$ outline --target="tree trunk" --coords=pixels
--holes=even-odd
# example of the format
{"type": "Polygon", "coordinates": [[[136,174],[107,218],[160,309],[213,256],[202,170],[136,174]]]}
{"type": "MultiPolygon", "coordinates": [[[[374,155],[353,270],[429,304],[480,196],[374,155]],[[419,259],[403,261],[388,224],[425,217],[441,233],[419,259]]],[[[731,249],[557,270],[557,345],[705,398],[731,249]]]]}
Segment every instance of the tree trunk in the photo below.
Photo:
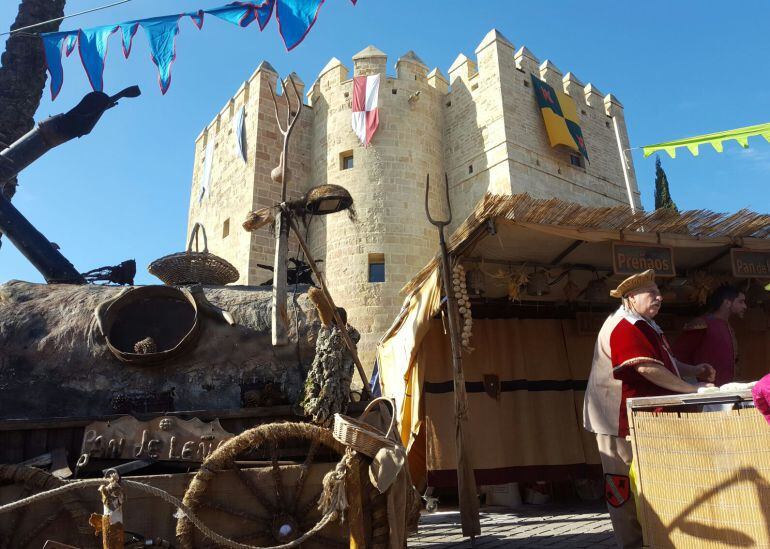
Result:
{"type": "MultiPolygon", "coordinates": [[[[46,68],[42,43],[37,33],[57,31],[60,25],[58,21],[28,31],[13,34],[8,38],[5,51],[0,59],[0,146],[8,146],[34,127],[34,115],[40,103],[46,79],[46,68]],[[36,33],[32,37],[29,33],[36,33]]],[[[24,0],[20,3],[18,14],[11,30],[63,16],[66,0],[24,0]]],[[[1,193],[10,199],[15,192],[17,183],[15,178],[2,185],[1,193]]]]}

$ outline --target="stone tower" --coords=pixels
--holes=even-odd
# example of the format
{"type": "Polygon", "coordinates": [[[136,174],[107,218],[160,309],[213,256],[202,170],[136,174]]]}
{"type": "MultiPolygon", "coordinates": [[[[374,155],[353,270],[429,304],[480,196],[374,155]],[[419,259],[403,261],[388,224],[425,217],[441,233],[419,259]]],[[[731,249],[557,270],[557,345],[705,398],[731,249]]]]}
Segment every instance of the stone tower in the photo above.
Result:
{"type": "MultiPolygon", "coordinates": [[[[357,217],[355,223],[343,215],[328,216],[311,221],[310,244],[316,256],[325,258],[325,267],[330,287],[362,335],[360,347],[363,356],[371,357],[380,336],[392,322],[401,305],[400,289],[436,254],[437,230],[428,222],[424,212],[425,179],[429,172],[434,179],[434,187],[443,179],[443,133],[441,109],[445,89],[437,89],[428,78],[428,68],[412,51],[404,55],[395,63],[396,77],[386,76],[387,56],[370,45],[353,57],[353,76],[362,76],[378,73],[382,76],[379,94],[380,125],[369,147],[361,146],[351,128],[352,81],[348,69],[335,59],[326,66],[307,95],[313,111],[311,170],[315,183],[333,183],[343,185],[353,196],[357,217]],[[370,274],[373,265],[384,265],[384,281],[378,283],[370,274]],[[352,167],[346,168],[344,159],[352,157],[352,167]]],[[[440,203],[433,203],[433,215],[443,214],[440,203]]]]}
{"type": "MultiPolygon", "coordinates": [[[[354,199],[355,221],[342,213],[310,219],[306,236],[313,254],[319,259],[336,302],[347,309],[350,321],[363,334],[359,346],[363,364],[370,370],[377,342],[397,314],[404,299],[399,290],[436,254],[438,246],[436,229],[424,217],[425,175],[431,174],[431,211],[434,217],[447,215],[443,191],[444,172],[448,173],[454,230],[470,213],[484,193],[528,193],[538,198],[557,197],[587,205],[606,206],[629,203],[613,124],[618,125],[622,150],[629,148],[622,105],[613,95],[602,95],[593,84],[585,85],[569,71],[565,75],[550,60],[541,62],[525,47],[517,48],[499,32],[492,29],[477,47],[475,61],[461,54],[448,69],[448,79],[436,68],[430,70],[412,50],[395,60],[395,75],[388,75],[388,55],[370,45],[353,57],[352,71],[336,58],[331,59],[308,89],[306,107],[290,142],[289,191],[295,198],[315,184],[334,183],[346,187],[354,199]],[[589,163],[567,148],[550,146],[531,85],[532,74],[574,98],[590,159],[589,163]],[[361,146],[351,128],[352,77],[380,73],[379,127],[368,147],[361,146]]],[[[272,276],[256,264],[272,264],[273,238],[267,230],[247,234],[240,225],[249,210],[278,203],[280,188],[270,180],[270,171],[278,165],[281,143],[268,86],[277,86],[277,73],[264,61],[197,140],[188,226],[200,220],[209,231],[209,249],[231,261],[241,272],[240,284],[259,284],[272,276]],[[245,109],[246,162],[235,152],[232,119],[243,105],[245,109]],[[208,193],[199,203],[208,139],[215,139],[208,193]]],[[[641,205],[630,158],[627,173],[635,206],[641,205]]]]}

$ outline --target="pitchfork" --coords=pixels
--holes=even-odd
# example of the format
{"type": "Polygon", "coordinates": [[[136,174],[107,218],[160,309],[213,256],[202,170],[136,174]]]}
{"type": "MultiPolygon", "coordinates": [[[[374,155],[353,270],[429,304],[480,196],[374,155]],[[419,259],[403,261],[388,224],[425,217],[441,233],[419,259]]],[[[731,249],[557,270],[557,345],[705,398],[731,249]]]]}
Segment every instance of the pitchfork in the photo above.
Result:
{"type": "Polygon", "coordinates": [[[429,173],[426,180],[425,207],[426,215],[430,223],[438,228],[440,242],[442,281],[447,300],[447,310],[454,379],[456,438],[457,469],[462,529],[464,536],[470,536],[472,545],[475,536],[480,534],[480,526],[478,502],[474,472],[467,451],[470,446],[464,440],[463,427],[468,418],[467,400],[458,334],[459,324],[459,313],[450,274],[450,261],[444,235],[444,227],[452,222],[452,214],[447,173],[445,173],[445,190],[449,215],[447,221],[438,221],[431,216],[429,206],[429,192],[430,186],[429,173]]]}
{"type": "Polygon", "coordinates": [[[272,86],[269,87],[274,106],[276,122],[283,137],[283,145],[279,164],[280,176],[275,169],[270,177],[276,182],[280,182],[276,177],[280,177],[281,189],[280,212],[276,219],[275,236],[276,241],[274,265],[272,323],[272,345],[278,346],[288,345],[287,280],[287,269],[288,237],[290,223],[286,206],[287,194],[287,184],[286,169],[288,162],[287,156],[289,139],[302,110],[303,104],[291,74],[287,79],[282,81],[284,93],[286,100],[286,116],[285,127],[281,122],[276,97],[272,86]],[[297,104],[296,112],[292,112],[292,103],[287,90],[286,80],[290,82],[297,104]]]}

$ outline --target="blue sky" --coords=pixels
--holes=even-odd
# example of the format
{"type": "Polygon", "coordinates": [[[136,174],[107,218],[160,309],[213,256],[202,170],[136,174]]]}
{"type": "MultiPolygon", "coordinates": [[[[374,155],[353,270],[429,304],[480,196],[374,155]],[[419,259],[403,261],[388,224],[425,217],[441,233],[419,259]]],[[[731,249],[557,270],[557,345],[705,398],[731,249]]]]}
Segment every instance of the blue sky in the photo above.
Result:
{"type": "MultiPolygon", "coordinates": [[[[171,87],[165,97],[160,94],[144,36],[137,34],[130,60],[123,59],[117,35],[111,39],[104,78],[106,91],[112,93],[130,84],[139,84],[144,94],[107,112],[91,135],[55,149],[22,173],[14,204],[82,271],[135,257],[138,265],[137,283],[155,283],[145,266],[156,257],[184,249],[195,137],[262,60],[267,59],[283,76],[295,70],[308,85],[333,55],[351,66],[350,57],[370,43],[389,54],[389,65],[411,48],[429,65],[445,72],[459,52],[472,57],[476,46],[490,29],[497,28],[517,46],[525,45],[541,60],[547,59],[623,102],[632,146],[770,121],[770,72],[766,71],[770,50],[765,23],[770,19],[770,3],[758,0],[735,3],[650,0],[644,3],[559,1],[543,2],[428,0],[360,0],[355,8],[348,0],[326,0],[315,26],[302,45],[286,53],[273,20],[261,34],[255,24],[245,30],[210,17],[201,32],[188,20],[181,21],[171,87]]],[[[682,151],[675,160],[662,157],[678,207],[732,211],[745,207],[770,212],[770,145],[759,138],[746,150],[731,142],[720,156],[705,146],[697,159],[682,151]]],[[[62,30],[223,5],[227,0],[133,0],[127,4],[64,21],[62,30]]],[[[47,88],[36,119],[68,110],[90,89],[76,55],[64,61],[65,79],[61,95],[52,103],[47,88]]],[[[43,281],[38,273],[5,238],[0,253],[0,283],[10,279],[43,281]]],[[[645,207],[651,209],[655,158],[643,159],[637,150],[633,157],[645,207]]],[[[5,0],[0,3],[0,28],[6,31],[15,17],[17,1],[5,0]]],[[[108,0],[68,0],[67,14],[112,2],[108,0]]]]}

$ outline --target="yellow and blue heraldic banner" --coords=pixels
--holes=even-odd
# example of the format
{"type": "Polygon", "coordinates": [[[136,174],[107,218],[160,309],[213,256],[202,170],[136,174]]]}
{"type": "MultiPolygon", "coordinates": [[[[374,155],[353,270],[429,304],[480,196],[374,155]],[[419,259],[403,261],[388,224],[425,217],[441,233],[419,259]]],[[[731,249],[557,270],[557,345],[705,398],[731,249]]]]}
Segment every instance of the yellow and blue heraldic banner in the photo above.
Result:
{"type": "Polygon", "coordinates": [[[579,152],[588,160],[588,156],[579,122],[576,105],[573,99],[561,91],[557,91],[547,83],[532,75],[532,82],[537,101],[542,114],[551,146],[563,145],[579,152]]]}

